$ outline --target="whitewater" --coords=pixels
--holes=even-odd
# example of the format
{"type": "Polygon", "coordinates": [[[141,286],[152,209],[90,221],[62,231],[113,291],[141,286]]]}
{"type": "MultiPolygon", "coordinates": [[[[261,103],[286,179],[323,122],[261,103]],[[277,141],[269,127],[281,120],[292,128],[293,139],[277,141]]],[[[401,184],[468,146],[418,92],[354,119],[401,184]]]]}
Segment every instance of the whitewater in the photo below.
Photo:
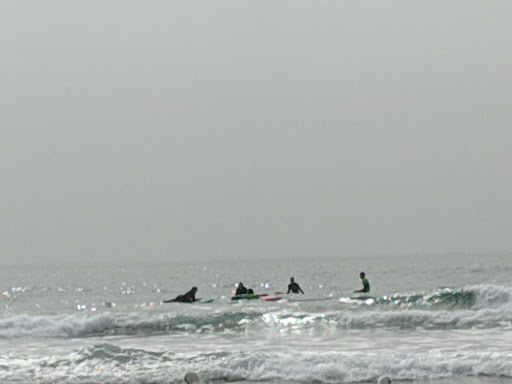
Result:
{"type": "Polygon", "coordinates": [[[346,383],[376,382],[379,376],[386,375],[396,381],[453,383],[512,383],[512,254],[485,255],[452,254],[435,256],[415,255],[325,259],[312,257],[308,260],[187,262],[145,265],[40,265],[6,266],[0,272],[0,383],[181,383],[186,372],[197,371],[203,382],[346,383]],[[274,294],[285,291],[291,275],[301,286],[306,295],[277,294],[278,301],[231,301],[239,280],[258,293],[274,294]],[[198,297],[210,302],[191,304],[165,304],[161,302],[187,291],[194,285],[199,288],[198,297]],[[358,274],[365,271],[373,289],[369,294],[353,294],[361,285],[358,274]]]}

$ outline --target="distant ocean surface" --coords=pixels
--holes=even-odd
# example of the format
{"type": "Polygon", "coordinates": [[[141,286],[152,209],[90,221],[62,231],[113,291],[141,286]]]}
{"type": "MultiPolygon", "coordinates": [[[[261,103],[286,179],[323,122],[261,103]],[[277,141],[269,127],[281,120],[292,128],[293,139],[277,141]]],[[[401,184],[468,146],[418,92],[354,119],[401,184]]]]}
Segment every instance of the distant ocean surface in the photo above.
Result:
{"type": "Polygon", "coordinates": [[[195,370],[204,382],[258,382],[327,384],[376,382],[379,376],[386,375],[396,381],[450,383],[512,383],[512,254],[496,255],[465,255],[373,257],[276,261],[191,262],[158,264],[3,266],[0,272],[0,383],[181,383],[186,372],[195,370]],[[259,294],[286,291],[291,275],[300,284],[306,295],[283,295],[281,300],[270,302],[259,300],[235,302],[230,299],[239,281],[259,294]],[[194,285],[198,287],[197,297],[214,301],[206,304],[163,304],[162,300],[184,293],[194,285]],[[360,288],[359,271],[365,271],[371,286],[370,295],[350,293],[360,288]]]}

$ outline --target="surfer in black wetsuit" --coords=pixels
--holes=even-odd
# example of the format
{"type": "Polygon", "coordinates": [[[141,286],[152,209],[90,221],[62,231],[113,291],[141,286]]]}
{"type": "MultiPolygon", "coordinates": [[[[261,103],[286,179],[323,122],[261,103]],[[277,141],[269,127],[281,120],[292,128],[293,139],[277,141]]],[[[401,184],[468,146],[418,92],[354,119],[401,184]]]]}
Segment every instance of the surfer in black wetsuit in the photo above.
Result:
{"type": "Polygon", "coordinates": [[[291,293],[290,292],[298,294],[300,290],[300,293],[304,294],[304,293],[298,284],[294,281],[294,277],[291,277],[290,280],[290,284],[288,285],[288,289],[287,294],[291,293]]]}
{"type": "Polygon", "coordinates": [[[237,296],[242,294],[246,294],[247,292],[247,288],[245,287],[244,286],[242,282],[241,281],[238,285],[236,292],[236,294],[237,296]]]}
{"type": "Polygon", "coordinates": [[[179,295],[175,298],[171,300],[164,300],[164,303],[179,302],[189,303],[197,301],[198,300],[194,297],[198,289],[194,286],[192,289],[183,295],[179,295]]]}

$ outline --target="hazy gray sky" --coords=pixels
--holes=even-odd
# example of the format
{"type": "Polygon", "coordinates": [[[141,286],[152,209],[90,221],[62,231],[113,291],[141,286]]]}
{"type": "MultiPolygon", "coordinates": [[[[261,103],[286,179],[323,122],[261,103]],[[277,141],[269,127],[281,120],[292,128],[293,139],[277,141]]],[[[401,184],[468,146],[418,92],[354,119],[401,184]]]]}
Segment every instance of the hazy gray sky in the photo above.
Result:
{"type": "Polygon", "coordinates": [[[508,251],[512,249],[512,1],[397,1],[375,2],[345,1],[122,1],[88,1],[0,2],[0,233],[0,261],[6,263],[38,261],[155,261],[193,258],[243,259],[265,257],[341,256],[358,254],[508,251]]]}

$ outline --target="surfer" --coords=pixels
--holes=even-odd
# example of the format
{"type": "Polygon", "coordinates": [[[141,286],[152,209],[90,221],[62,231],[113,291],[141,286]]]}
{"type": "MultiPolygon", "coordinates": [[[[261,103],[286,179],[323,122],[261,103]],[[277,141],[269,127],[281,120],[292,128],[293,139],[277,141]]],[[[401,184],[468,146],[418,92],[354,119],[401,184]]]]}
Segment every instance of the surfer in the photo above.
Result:
{"type": "Polygon", "coordinates": [[[194,372],[187,372],[184,378],[184,381],[188,384],[196,384],[201,382],[201,381],[198,374],[194,372]]]}
{"type": "Polygon", "coordinates": [[[247,288],[245,287],[244,286],[242,282],[241,281],[238,285],[236,292],[236,294],[237,296],[242,294],[246,294],[247,292],[247,288]]]}
{"type": "Polygon", "coordinates": [[[362,279],[363,289],[354,291],[354,293],[366,293],[370,292],[370,285],[368,281],[365,277],[365,273],[361,271],[360,275],[361,281],[362,279]]]}
{"type": "Polygon", "coordinates": [[[294,281],[294,277],[291,277],[290,280],[290,284],[288,285],[288,289],[287,294],[291,293],[290,292],[298,294],[299,292],[300,291],[303,295],[304,293],[298,284],[294,281]]]}
{"type": "Polygon", "coordinates": [[[179,295],[175,298],[171,300],[164,300],[164,303],[179,302],[189,303],[197,301],[198,300],[194,297],[198,289],[194,286],[192,289],[183,295],[179,295]]]}

